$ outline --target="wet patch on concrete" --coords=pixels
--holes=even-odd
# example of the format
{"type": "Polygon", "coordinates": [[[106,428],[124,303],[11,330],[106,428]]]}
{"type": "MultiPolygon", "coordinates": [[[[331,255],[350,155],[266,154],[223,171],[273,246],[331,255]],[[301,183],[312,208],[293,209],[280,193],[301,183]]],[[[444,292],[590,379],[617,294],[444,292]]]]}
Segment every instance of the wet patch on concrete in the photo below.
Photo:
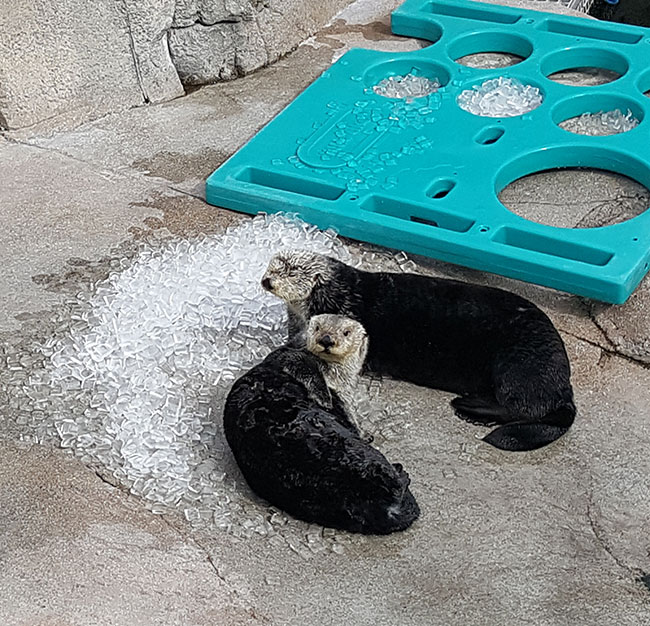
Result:
{"type": "MultiPolygon", "coordinates": [[[[390,26],[390,18],[385,18],[387,19],[374,21],[366,24],[350,24],[344,20],[338,19],[334,21],[314,36],[314,40],[319,43],[326,45],[333,49],[339,49],[347,45],[336,37],[342,35],[356,34],[361,35],[366,41],[402,41],[406,38],[392,34],[390,26]]],[[[423,47],[430,44],[428,42],[422,41],[423,47]]]]}
{"type": "Polygon", "coordinates": [[[167,233],[177,237],[188,238],[197,237],[201,235],[210,235],[221,232],[231,225],[251,218],[250,216],[214,206],[208,204],[204,201],[188,194],[178,194],[172,195],[157,193],[144,202],[133,203],[133,206],[148,207],[162,212],[164,216],[145,218],[143,228],[131,228],[131,232],[137,240],[148,240],[152,237],[162,238],[167,233]]]}
{"type": "Polygon", "coordinates": [[[134,168],[150,176],[158,177],[172,182],[179,183],[189,179],[205,179],[230,156],[230,152],[214,149],[204,149],[196,153],[182,153],[162,151],[150,158],[136,160],[131,164],[134,168]]]}

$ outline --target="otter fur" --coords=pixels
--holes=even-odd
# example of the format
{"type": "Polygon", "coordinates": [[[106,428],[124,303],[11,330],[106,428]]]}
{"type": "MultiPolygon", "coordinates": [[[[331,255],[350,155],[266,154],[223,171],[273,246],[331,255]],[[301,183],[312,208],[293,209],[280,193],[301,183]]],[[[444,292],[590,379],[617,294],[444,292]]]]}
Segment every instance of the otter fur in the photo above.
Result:
{"type": "Polygon", "coordinates": [[[366,354],[367,340],[365,329],[357,322],[340,316],[322,315],[311,318],[304,337],[307,346],[302,346],[300,340],[276,350],[236,381],[228,395],[224,411],[224,428],[227,441],[244,476],[253,491],[272,504],[305,521],[364,534],[386,534],[408,528],[419,515],[419,508],[409,488],[410,480],[402,465],[389,463],[383,455],[360,436],[357,427],[350,419],[347,403],[366,354]]]}
{"type": "Polygon", "coordinates": [[[483,439],[497,448],[513,451],[527,451],[547,445],[567,432],[573,422],[576,411],[570,381],[570,367],[563,341],[549,318],[536,305],[517,295],[500,289],[408,273],[369,272],[358,270],[330,257],[305,251],[290,251],[274,255],[262,280],[262,287],[288,302],[291,333],[301,329],[312,316],[324,313],[341,314],[361,322],[369,335],[369,349],[365,371],[459,394],[451,403],[458,416],[468,421],[489,426],[499,425],[483,439]]]}

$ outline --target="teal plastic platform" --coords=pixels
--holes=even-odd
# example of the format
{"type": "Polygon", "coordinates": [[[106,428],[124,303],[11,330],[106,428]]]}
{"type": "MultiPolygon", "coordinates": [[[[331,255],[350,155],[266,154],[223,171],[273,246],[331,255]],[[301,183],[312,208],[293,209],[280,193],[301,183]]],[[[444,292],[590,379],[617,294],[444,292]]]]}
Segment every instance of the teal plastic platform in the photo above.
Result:
{"type": "Polygon", "coordinates": [[[342,235],[528,281],[613,303],[623,303],[647,272],[650,261],[650,210],[621,224],[589,229],[565,229],[531,222],[508,211],[496,196],[509,183],[529,173],[562,167],[590,167],[618,172],[650,188],[650,99],[642,94],[650,89],[650,29],[457,0],[408,0],[391,17],[394,33],[430,40],[432,45],[417,52],[396,54],[362,50],[350,50],[207,180],[206,196],[209,203],[248,213],[289,211],[323,228],[334,227],[342,235]],[[545,97],[541,106],[528,114],[510,118],[477,117],[459,108],[455,100],[461,91],[502,75],[540,88],[545,97]],[[608,136],[581,136],[561,129],[558,123],[578,114],[613,109],[630,110],[641,123],[629,132],[608,136]],[[409,102],[377,96],[370,88],[388,76],[410,73],[436,78],[443,85],[436,93],[409,102]],[[556,83],[546,77],[560,70],[594,66],[615,71],[622,77],[606,85],[578,87],[556,83]],[[526,58],[520,64],[496,70],[474,69],[453,62],[464,55],[492,51],[509,52],[526,58]]]}

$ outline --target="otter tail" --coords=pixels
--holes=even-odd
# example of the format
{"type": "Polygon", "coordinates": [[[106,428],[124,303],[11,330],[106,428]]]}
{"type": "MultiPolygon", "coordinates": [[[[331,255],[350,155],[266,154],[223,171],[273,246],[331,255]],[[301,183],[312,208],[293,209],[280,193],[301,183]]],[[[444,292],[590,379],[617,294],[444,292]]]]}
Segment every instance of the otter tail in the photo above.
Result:
{"type": "Polygon", "coordinates": [[[500,426],[483,438],[486,442],[500,449],[511,451],[527,451],[540,448],[551,443],[566,433],[573,423],[576,411],[574,404],[571,402],[548,414],[539,421],[532,422],[528,421],[513,421],[500,426]]]}
{"type": "Polygon", "coordinates": [[[528,451],[540,448],[551,443],[566,433],[573,423],[576,412],[575,404],[571,401],[567,401],[559,408],[534,421],[530,419],[519,419],[508,414],[507,410],[500,406],[495,402],[474,396],[452,399],[452,405],[462,419],[477,424],[489,425],[500,424],[497,428],[482,439],[488,443],[500,449],[510,451],[528,451]]]}

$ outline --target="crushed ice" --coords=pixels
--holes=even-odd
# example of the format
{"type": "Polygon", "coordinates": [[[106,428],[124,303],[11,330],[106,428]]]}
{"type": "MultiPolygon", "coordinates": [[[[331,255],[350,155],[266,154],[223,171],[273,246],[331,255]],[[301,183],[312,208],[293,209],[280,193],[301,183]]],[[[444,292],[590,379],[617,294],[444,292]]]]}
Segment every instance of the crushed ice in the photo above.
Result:
{"type": "MultiPolygon", "coordinates": [[[[283,303],[261,289],[259,281],[273,253],[284,248],[306,248],[334,256],[358,266],[363,257],[353,257],[333,231],[322,231],[288,215],[257,216],[216,236],[143,245],[131,264],[126,261],[91,293],[80,293],[66,314],[55,320],[55,329],[48,339],[32,346],[5,347],[6,368],[1,388],[7,391],[14,422],[28,441],[54,442],[68,449],[86,463],[112,475],[114,481],[147,501],[153,513],[164,513],[179,507],[194,526],[222,529],[238,536],[263,535],[274,543],[288,545],[305,558],[324,550],[342,552],[349,535],[300,523],[254,498],[249,492],[226,446],[221,425],[222,405],[233,381],[283,342],[286,312],[283,303]]],[[[404,406],[399,410],[384,398],[377,399],[382,387],[377,381],[369,380],[357,392],[357,414],[362,426],[378,443],[400,437],[404,427],[404,406]]],[[[389,261],[405,271],[411,268],[412,262],[402,253],[389,261]]],[[[370,249],[370,260],[375,266],[385,264],[386,258],[370,249]]]]}
{"type": "Polygon", "coordinates": [[[372,87],[375,94],[388,98],[403,99],[410,101],[411,99],[423,97],[436,92],[440,87],[440,83],[435,79],[432,80],[426,77],[417,75],[412,73],[401,76],[391,76],[382,80],[372,87]]]}
{"type": "Polygon", "coordinates": [[[463,109],[475,115],[485,117],[511,117],[521,115],[533,110],[541,105],[543,98],[539,89],[531,85],[523,84],[519,80],[504,77],[487,80],[471,89],[462,91],[457,98],[458,105],[463,109]]]}
{"type": "Polygon", "coordinates": [[[584,113],[579,116],[567,119],[559,124],[560,127],[572,133],[593,136],[611,135],[626,132],[638,126],[639,121],[628,108],[625,114],[619,109],[615,109],[610,111],[602,111],[594,113],[584,113]]]}

